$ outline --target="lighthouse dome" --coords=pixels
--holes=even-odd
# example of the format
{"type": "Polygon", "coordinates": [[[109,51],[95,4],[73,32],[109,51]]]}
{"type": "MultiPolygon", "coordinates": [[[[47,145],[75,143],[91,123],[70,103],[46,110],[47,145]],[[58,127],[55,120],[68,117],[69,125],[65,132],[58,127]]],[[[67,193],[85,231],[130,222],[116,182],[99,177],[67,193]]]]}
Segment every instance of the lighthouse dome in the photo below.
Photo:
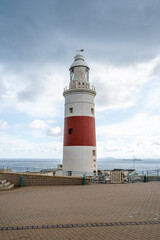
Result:
{"type": "Polygon", "coordinates": [[[70,69],[74,67],[81,66],[87,67],[89,70],[89,67],[84,59],[84,56],[82,54],[78,53],[77,53],[74,59],[75,59],[70,68],[70,69]]]}

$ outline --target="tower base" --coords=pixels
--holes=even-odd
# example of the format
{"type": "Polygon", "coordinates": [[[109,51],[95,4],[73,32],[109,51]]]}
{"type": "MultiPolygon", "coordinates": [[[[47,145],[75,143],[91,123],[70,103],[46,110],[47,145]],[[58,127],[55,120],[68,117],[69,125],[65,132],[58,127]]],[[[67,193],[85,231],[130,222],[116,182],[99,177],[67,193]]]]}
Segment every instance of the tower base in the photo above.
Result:
{"type": "Polygon", "coordinates": [[[92,146],[64,146],[63,153],[63,173],[67,175],[67,174],[71,176],[81,176],[84,174],[87,176],[93,176],[95,171],[96,173],[97,171],[97,166],[96,151],[96,147],[92,146]]]}

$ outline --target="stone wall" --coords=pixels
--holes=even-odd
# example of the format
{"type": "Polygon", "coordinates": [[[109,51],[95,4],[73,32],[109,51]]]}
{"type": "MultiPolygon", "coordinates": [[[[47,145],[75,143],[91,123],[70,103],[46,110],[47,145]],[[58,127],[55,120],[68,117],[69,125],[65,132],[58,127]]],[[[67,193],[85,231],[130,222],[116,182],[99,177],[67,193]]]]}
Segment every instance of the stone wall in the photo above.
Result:
{"type": "MultiPolygon", "coordinates": [[[[23,174],[23,186],[35,186],[59,185],[82,185],[83,183],[83,178],[77,177],[69,177],[55,176],[51,176],[32,174],[23,174]]],[[[4,179],[8,181],[16,186],[20,186],[21,184],[21,174],[19,173],[0,173],[0,179],[2,180],[4,179]]],[[[89,184],[90,180],[89,178],[86,178],[86,184],[89,184]]]]}

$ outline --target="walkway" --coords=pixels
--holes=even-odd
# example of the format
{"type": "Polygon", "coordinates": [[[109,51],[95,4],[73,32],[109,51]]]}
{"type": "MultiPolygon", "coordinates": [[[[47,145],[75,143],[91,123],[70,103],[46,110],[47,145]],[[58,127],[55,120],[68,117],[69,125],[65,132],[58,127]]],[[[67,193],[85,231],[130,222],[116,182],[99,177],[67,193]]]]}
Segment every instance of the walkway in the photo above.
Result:
{"type": "Polygon", "coordinates": [[[96,184],[84,186],[65,186],[29,187],[19,188],[5,192],[0,192],[0,239],[4,240],[11,239],[17,240],[18,239],[79,239],[128,239],[149,240],[160,239],[160,182],[150,182],[148,183],[110,185],[96,184]]]}

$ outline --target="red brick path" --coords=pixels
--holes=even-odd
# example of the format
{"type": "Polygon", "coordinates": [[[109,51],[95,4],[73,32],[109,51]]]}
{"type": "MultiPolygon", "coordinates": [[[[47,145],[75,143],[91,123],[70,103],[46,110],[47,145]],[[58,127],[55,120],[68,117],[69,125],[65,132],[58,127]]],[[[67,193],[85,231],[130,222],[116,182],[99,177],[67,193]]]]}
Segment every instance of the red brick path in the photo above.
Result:
{"type": "MultiPolygon", "coordinates": [[[[41,225],[58,224],[66,224],[89,223],[113,222],[160,221],[160,182],[151,182],[149,183],[128,184],[120,185],[107,185],[99,184],[84,186],[64,186],[30,187],[20,188],[5,192],[0,192],[0,227],[41,225]]],[[[0,231],[0,239],[84,239],[140,239],[138,240],[160,239],[160,224],[155,225],[141,225],[123,226],[101,227],[66,228],[54,229],[17,230],[0,231]]]]}

